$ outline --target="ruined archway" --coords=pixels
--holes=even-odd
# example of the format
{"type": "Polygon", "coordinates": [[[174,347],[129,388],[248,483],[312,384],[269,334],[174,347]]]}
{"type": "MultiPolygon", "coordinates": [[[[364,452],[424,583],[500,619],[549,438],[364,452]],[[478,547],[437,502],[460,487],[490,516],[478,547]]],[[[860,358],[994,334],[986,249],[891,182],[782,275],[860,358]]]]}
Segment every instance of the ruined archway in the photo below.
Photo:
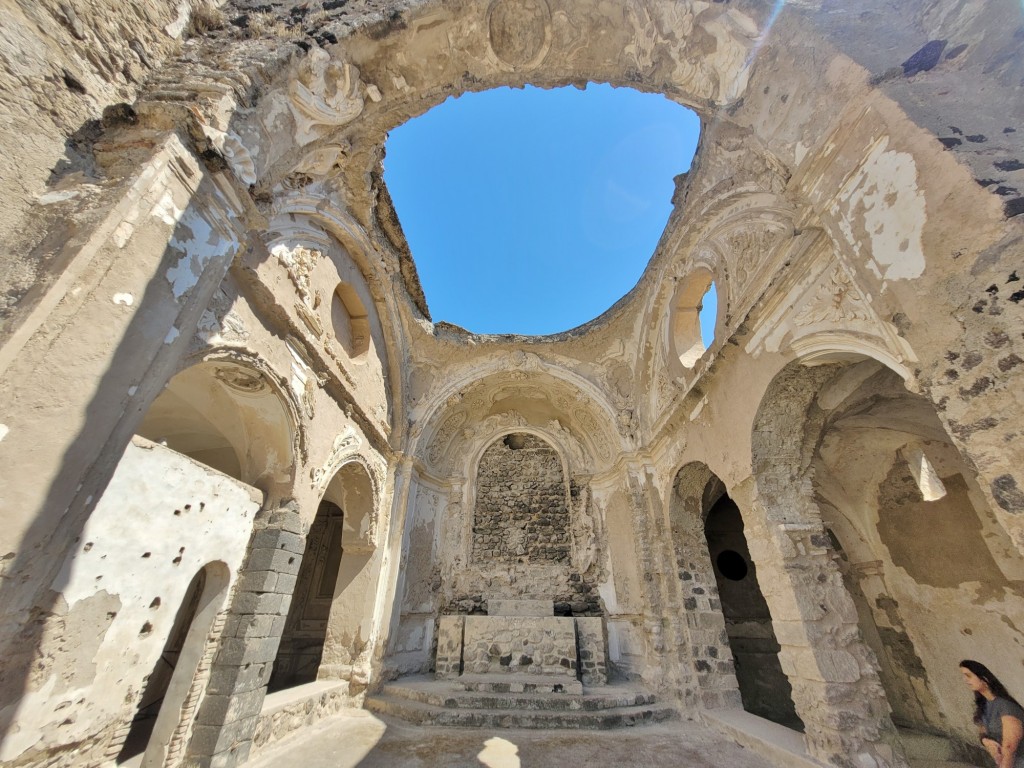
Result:
{"type": "Polygon", "coordinates": [[[846,583],[857,607],[861,633],[878,658],[880,678],[908,750],[927,733],[947,741],[952,754],[968,755],[975,746],[958,715],[961,690],[948,671],[962,658],[982,657],[1012,675],[1013,661],[1004,651],[1023,642],[1020,627],[1002,622],[992,624],[976,609],[976,589],[986,590],[1003,615],[1019,615],[1024,608],[1017,585],[1024,572],[1024,563],[985,502],[974,474],[950,440],[933,406],[923,396],[908,391],[895,372],[871,360],[846,366],[822,386],[815,398],[822,415],[812,467],[814,493],[846,583]]]}
{"type": "Polygon", "coordinates": [[[173,377],[150,407],[138,429],[139,435],[265,492],[274,489],[294,471],[296,432],[296,419],[269,373],[235,360],[214,358],[190,366],[173,377]]]}

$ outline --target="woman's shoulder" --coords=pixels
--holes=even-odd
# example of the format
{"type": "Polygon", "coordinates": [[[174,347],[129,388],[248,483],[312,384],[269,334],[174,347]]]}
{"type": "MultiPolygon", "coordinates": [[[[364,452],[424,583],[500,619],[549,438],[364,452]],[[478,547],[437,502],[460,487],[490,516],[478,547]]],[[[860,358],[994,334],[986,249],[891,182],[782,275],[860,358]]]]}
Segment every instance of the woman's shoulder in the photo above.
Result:
{"type": "Polygon", "coordinates": [[[1024,724],[1024,709],[1017,703],[1002,697],[997,697],[989,702],[986,707],[986,714],[996,717],[1010,716],[1022,721],[1024,724]]]}

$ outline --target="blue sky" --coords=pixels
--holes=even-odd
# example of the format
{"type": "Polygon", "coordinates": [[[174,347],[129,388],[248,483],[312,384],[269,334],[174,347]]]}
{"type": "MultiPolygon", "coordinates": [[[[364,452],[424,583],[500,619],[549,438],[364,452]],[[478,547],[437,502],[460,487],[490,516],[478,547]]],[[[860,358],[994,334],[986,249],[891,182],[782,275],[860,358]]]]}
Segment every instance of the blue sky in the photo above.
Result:
{"type": "Polygon", "coordinates": [[[695,113],[658,95],[590,83],[585,91],[569,87],[551,90],[502,88],[453,98],[392,131],[386,145],[385,178],[416,263],[433,319],[451,322],[478,333],[547,334],[567,330],[599,316],[635,285],[655,248],[670,213],[674,176],[689,169],[700,131],[695,113]]]}

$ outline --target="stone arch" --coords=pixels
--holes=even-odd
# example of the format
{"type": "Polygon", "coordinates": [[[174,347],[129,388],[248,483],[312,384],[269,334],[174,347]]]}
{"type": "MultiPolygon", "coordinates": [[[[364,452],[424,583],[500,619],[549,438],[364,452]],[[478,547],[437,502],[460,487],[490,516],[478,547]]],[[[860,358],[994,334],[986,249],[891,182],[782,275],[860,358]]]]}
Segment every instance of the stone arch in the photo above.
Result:
{"type": "Polygon", "coordinates": [[[138,428],[138,434],[267,493],[286,485],[294,470],[297,456],[302,450],[302,440],[295,408],[276,379],[264,365],[254,365],[252,360],[228,353],[223,355],[210,355],[177,373],[151,405],[138,428]]]}
{"type": "Polygon", "coordinates": [[[352,138],[354,131],[367,130],[350,144],[355,150],[344,164],[361,177],[371,170],[386,131],[431,107],[451,93],[533,83],[547,87],[579,83],[581,71],[591,80],[663,93],[706,114],[739,98],[750,74],[749,54],[768,15],[714,7],[697,12],[664,2],[634,3],[614,11],[588,0],[563,8],[550,8],[545,2],[516,7],[508,3],[467,5],[454,12],[434,4],[421,8],[388,30],[353,34],[344,59],[315,47],[285,75],[294,85],[287,88],[298,147],[309,146],[309,157],[295,166],[295,156],[282,149],[256,157],[269,188],[292,173],[324,168],[324,148],[343,146],[342,137],[352,138]],[[610,37],[609,45],[626,54],[617,58],[599,55],[582,41],[599,34],[610,37]],[[704,35],[669,36],[660,31],[680,26],[700,28],[704,35]],[[421,63],[413,71],[397,53],[415,48],[421,63]],[[715,39],[718,43],[709,50],[699,40],[715,39]],[[535,52],[526,61],[521,46],[535,52]],[[452,38],[462,41],[457,48],[449,44],[452,38]],[[510,43],[518,52],[507,52],[510,43]]]}
{"type": "Polygon", "coordinates": [[[505,428],[527,427],[538,430],[561,447],[572,465],[572,471],[592,473],[600,466],[609,464],[627,439],[632,439],[636,427],[621,413],[616,413],[598,388],[573,372],[543,361],[536,355],[524,352],[507,356],[497,356],[487,361],[482,372],[479,363],[462,374],[450,376],[440,391],[432,393],[419,420],[424,426],[414,437],[412,451],[443,474],[464,463],[468,455],[464,449],[479,450],[483,439],[505,428]]]}
{"type": "Polygon", "coordinates": [[[205,682],[201,678],[204,666],[208,672],[212,655],[215,624],[224,604],[230,581],[230,573],[226,564],[218,561],[209,563],[196,572],[178,609],[175,620],[155,669],[148,679],[146,689],[141,693],[137,716],[125,739],[118,763],[143,750],[141,765],[145,768],[163,768],[172,750],[183,748],[183,737],[190,729],[205,682]],[[138,716],[158,705],[155,721],[138,716]]]}
{"type": "Polygon", "coordinates": [[[700,705],[709,709],[740,706],[739,694],[730,647],[723,642],[726,629],[724,617],[718,602],[718,592],[704,529],[705,519],[712,506],[725,492],[725,486],[705,463],[694,461],[682,466],[675,475],[669,508],[670,529],[677,573],[682,589],[682,596],[690,647],[682,650],[680,663],[692,665],[699,689],[696,693],[700,705]]]}
{"type": "Polygon", "coordinates": [[[1014,667],[1002,649],[1024,642],[1020,631],[1002,623],[975,637],[974,627],[984,619],[974,614],[977,585],[999,598],[1002,612],[1008,615],[1024,612],[1024,603],[1011,585],[1024,573],[1024,563],[985,501],[975,476],[947,434],[931,401],[909,390],[898,373],[869,359],[844,366],[816,392],[815,403],[821,413],[807,439],[816,445],[810,469],[814,496],[848,592],[853,596],[863,637],[879,662],[880,677],[901,734],[935,734],[952,740],[965,754],[975,746],[959,715],[960,686],[947,674],[963,656],[983,656],[999,667],[1014,667]]]}
{"type": "Polygon", "coordinates": [[[816,393],[838,371],[835,366],[806,367],[794,361],[780,371],[766,390],[756,416],[752,438],[752,454],[755,489],[751,554],[765,576],[765,597],[771,609],[776,633],[782,646],[780,656],[791,683],[797,712],[804,724],[809,753],[832,764],[845,765],[859,754],[892,766],[898,744],[890,716],[890,708],[878,678],[876,660],[860,639],[856,610],[832,556],[827,533],[814,500],[812,463],[815,446],[809,435],[821,429],[822,415],[814,410],[816,393]],[[836,729],[837,720],[858,723],[856,728],[836,729]]]}

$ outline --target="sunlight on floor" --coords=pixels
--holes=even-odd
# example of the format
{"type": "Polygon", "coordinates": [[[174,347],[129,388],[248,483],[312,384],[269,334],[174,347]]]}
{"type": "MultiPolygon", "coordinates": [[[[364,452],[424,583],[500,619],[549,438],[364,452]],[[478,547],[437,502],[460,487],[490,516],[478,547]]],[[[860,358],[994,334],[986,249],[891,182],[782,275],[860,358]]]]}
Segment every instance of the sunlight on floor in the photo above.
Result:
{"type": "Polygon", "coordinates": [[[477,756],[481,763],[489,768],[520,768],[520,760],[518,756],[519,748],[511,742],[499,737],[492,737],[485,742],[484,748],[477,756]]]}

